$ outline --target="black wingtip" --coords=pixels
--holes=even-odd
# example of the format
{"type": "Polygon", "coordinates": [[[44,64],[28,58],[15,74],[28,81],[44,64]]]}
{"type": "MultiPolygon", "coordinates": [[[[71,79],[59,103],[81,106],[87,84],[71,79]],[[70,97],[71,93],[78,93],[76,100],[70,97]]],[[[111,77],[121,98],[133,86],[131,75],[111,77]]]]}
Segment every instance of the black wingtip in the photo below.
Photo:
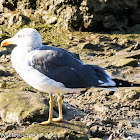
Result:
{"type": "Polygon", "coordinates": [[[134,84],[136,83],[132,84],[131,83],[131,87],[140,87],[140,84],[134,84]]]}
{"type": "Polygon", "coordinates": [[[116,83],[115,87],[140,87],[140,84],[138,83],[131,83],[127,81],[118,79],[111,79],[116,83]]]}

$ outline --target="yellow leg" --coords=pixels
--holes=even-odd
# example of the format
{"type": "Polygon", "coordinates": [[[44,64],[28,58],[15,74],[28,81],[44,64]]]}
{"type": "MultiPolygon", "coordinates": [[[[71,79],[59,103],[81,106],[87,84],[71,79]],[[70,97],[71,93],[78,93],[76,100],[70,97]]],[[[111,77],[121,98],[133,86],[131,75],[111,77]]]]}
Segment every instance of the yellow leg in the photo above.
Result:
{"type": "Polygon", "coordinates": [[[48,121],[41,122],[40,124],[42,125],[46,125],[51,123],[52,122],[53,114],[53,108],[54,100],[52,94],[50,94],[49,108],[49,117],[48,121]]]}
{"type": "Polygon", "coordinates": [[[59,92],[58,95],[58,99],[57,97],[59,111],[59,117],[57,118],[53,118],[52,121],[57,122],[62,121],[63,117],[62,112],[62,98],[59,92]]]}

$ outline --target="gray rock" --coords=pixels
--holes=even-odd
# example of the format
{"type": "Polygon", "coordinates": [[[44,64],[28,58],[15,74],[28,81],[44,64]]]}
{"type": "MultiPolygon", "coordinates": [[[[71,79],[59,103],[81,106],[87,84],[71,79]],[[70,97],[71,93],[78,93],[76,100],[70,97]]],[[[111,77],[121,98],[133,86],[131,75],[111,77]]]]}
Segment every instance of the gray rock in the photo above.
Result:
{"type": "Polygon", "coordinates": [[[0,110],[1,118],[3,122],[11,123],[15,123],[15,122],[19,123],[25,121],[42,121],[40,120],[44,117],[47,121],[48,115],[48,106],[44,103],[44,99],[41,96],[31,92],[16,92],[8,91],[10,92],[6,92],[0,93],[0,102],[1,102],[0,106],[0,110]]]}
{"type": "MultiPolygon", "coordinates": [[[[56,123],[51,124],[53,125],[48,125],[44,126],[36,124],[30,126],[23,131],[21,132],[21,136],[22,134],[26,135],[35,134],[37,140],[39,136],[43,137],[47,139],[52,139],[50,140],[54,139],[71,140],[77,139],[75,140],[88,140],[89,135],[90,137],[89,131],[83,123],[79,121],[62,121],[64,122],[56,123]]],[[[35,140],[35,138],[33,139],[35,140]]]]}

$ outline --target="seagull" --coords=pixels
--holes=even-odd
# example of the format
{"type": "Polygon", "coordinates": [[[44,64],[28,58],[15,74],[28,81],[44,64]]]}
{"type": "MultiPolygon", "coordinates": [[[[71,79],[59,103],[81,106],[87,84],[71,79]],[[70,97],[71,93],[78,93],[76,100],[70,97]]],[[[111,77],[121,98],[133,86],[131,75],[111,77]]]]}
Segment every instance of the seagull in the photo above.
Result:
{"type": "Polygon", "coordinates": [[[38,90],[44,92],[49,93],[50,98],[49,105],[49,116],[48,120],[40,123],[41,125],[45,125],[49,124],[53,122],[58,122],[63,120],[62,107],[62,99],[61,95],[65,93],[79,93],[86,90],[90,88],[99,87],[106,88],[110,87],[129,86],[135,86],[126,81],[115,79],[105,71],[102,67],[95,65],[89,65],[85,63],[78,57],[76,55],[61,48],[56,47],[52,46],[43,45],[41,36],[37,30],[32,28],[24,28],[19,31],[11,38],[2,41],[1,46],[16,45],[16,47],[12,50],[11,57],[11,61],[13,66],[17,72],[26,83],[38,90]],[[53,94],[57,93],[58,95],[57,102],[58,100],[59,118],[53,118],[53,105],[54,103],[53,94]]]}

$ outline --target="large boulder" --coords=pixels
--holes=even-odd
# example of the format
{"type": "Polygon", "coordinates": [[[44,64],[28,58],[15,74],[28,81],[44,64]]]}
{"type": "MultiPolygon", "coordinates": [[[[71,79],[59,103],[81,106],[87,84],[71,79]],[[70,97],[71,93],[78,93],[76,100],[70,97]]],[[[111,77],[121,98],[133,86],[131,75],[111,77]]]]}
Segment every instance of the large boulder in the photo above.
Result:
{"type": "Polygon", "coordinates": [[[41,121],[42,118],[46,118],[47,121],[48,115],[48,107],[45,103],[44,101],[45,101],[41,96],[31,92],[15,92],[9,91],[7,92],[1,92],[0,95],[0,116],[3,122],[12,123],[16,123],[14,122],[20,123],[24,121],[32,121],[30,122],[37,121],[41,121]]]}

